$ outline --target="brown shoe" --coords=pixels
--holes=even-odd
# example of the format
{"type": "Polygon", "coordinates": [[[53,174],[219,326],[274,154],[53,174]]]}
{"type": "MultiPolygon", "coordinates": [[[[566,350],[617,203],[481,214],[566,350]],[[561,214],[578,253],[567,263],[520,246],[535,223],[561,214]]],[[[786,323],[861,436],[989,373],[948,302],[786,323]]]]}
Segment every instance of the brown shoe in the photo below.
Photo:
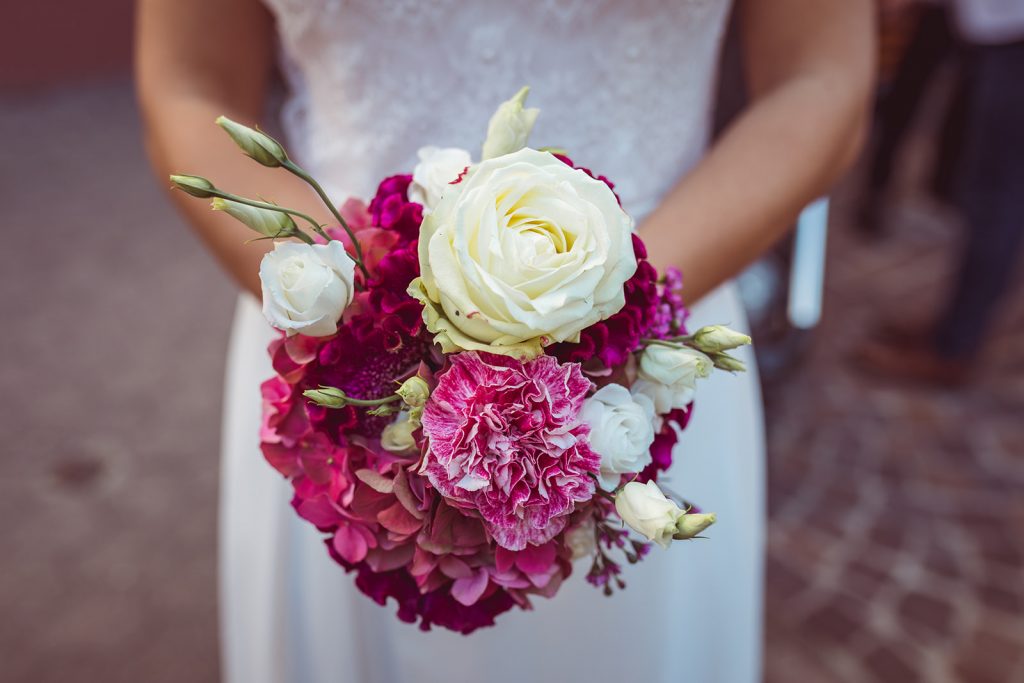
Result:
{"type": "Polygon", "coordinates": [[[942,356],[929,344],[910,344],[906,342],[878,341],[870,341],[862,346],[854,356],[857,366],[870,373],[887,379],[916,382],[952,388],[962,387],[967,383],[970,376],[970,364],[965,361],[942,356]]]}

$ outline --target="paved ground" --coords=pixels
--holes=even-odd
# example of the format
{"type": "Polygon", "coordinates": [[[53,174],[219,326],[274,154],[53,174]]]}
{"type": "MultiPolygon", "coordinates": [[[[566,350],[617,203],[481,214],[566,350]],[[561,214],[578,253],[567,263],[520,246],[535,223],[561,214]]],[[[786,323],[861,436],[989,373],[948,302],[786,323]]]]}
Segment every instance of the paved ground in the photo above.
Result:
{"type": "MultiPolygon", "coordinates": [[[[0,567],[0,681],[213,681],[217,679],[214,547],[220,376],[233,295],[230,286],[176,219],[145,170],[131,97],[123,82],[60,93],[0,98],[0,201],[5,239],[0,255],[4,360],[0,368],[2,455],[0,471],[0,546],[8,550],[0,567]]],[[[897,232],[886,243],[862,243],[845,224],[841,196],[832,238],[826,318],[796,370],[768,389],[771,504],[766,678],[774,682],[1024,681],[1024,408],[1024,300],[1017,295],[972,389],[959,393],[920,390],[873,380],[853,371],[845,360],[876,313],[922,312],[940,297],[955,229],[918,200],[908,202],[897,232]]]]}

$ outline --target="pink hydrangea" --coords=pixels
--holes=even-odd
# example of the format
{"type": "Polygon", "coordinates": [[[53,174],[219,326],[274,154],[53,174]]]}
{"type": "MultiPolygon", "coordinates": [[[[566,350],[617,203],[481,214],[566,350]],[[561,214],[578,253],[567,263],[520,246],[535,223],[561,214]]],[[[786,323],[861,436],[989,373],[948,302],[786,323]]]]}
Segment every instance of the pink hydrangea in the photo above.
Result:
{"type": "Polygon", "coordinates": [[[561,364],[551,356],[542,356],[525,363],[505,355],[468,352],[450,356],[451,366],[442,374],[423,415],[423,431],[429,442],[422,468],[433,486],[455,505],[479,512],[498,545],[514,551],[546,543],[563,530],[576,504],[590,500],[594,494],[594,477],[599,470],[599,457],[591,451],[586,439],[588,429],[578,416],[590,385],[577,364],[561,364]]]}

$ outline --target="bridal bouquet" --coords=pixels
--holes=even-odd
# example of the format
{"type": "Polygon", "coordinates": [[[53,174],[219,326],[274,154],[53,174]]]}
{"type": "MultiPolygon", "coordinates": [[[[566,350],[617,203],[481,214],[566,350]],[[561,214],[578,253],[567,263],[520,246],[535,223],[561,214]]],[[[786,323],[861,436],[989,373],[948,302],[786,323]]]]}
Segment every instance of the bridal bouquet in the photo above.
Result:
{"type": "Polygon", "coordinates": [[[368,206],[352,198],[339,208],[272,137],[221,117],[218,122],[250,157],[267,166],[283,168],[310,183],[338,223],[328,228],[298,211],[226,193],[198,176],[171,176],[175,187],[211,203],[276,243],[260,265],[264,316],[283,333],[269,348],[277,375],[263,384],[262,450],[268,462],[292,483],[295,512],[325,534],[328,553],[355,577],[356,587],[382,605],[394,598],[400,619],[470,633],[513,607],[529,608],[532,596],[553,597],[578,560],[589,558],[588,581],[608,593],[623,586],[620,564],[642,560],[651,545],[696,537],[716,519],[664,494],[656,481],[672,462],[672,450],[689,414],[696,382],[716,368],[736,372],[744,366],[727,353],[750,338],[717,325],[686,334],[680,273],[669,270],[660,279],[608,179],[576,166],[562,151],[526,147],[538,110],[524,108],[526,88],[500,107],[490,121],[479,163],[464,149],[423,147],[413,173],[385,178],[368,206]]]}

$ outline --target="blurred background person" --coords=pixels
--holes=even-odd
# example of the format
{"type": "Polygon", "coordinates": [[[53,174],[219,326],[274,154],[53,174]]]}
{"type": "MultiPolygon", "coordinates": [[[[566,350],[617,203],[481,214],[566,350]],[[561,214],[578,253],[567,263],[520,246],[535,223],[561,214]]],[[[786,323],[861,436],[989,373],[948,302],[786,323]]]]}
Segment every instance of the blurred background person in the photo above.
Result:
{"type": "Polygon", "coordinates": [[[1024,227],[1024,3],[1019,0],[957,0],[950,5],[929,4],[922,12],[918,26],[890,93],[881,101],[879,142],[869,176],[867,197],[860,216],[876,232],[884,219],[878,208],[892,169],[893,157],[929,79],[945,57],[959,56],[961,73],[947,112],[937,156],[939,195],[949,197],[966,224],[965,246],[959,255],[959,270],[942,311],[930,323],[908,322],[882,323],[874,339],[861,350],[860,357],[866,367],[885,376],[956,385],[966,382],[1018,263],[1024,227]]]}

